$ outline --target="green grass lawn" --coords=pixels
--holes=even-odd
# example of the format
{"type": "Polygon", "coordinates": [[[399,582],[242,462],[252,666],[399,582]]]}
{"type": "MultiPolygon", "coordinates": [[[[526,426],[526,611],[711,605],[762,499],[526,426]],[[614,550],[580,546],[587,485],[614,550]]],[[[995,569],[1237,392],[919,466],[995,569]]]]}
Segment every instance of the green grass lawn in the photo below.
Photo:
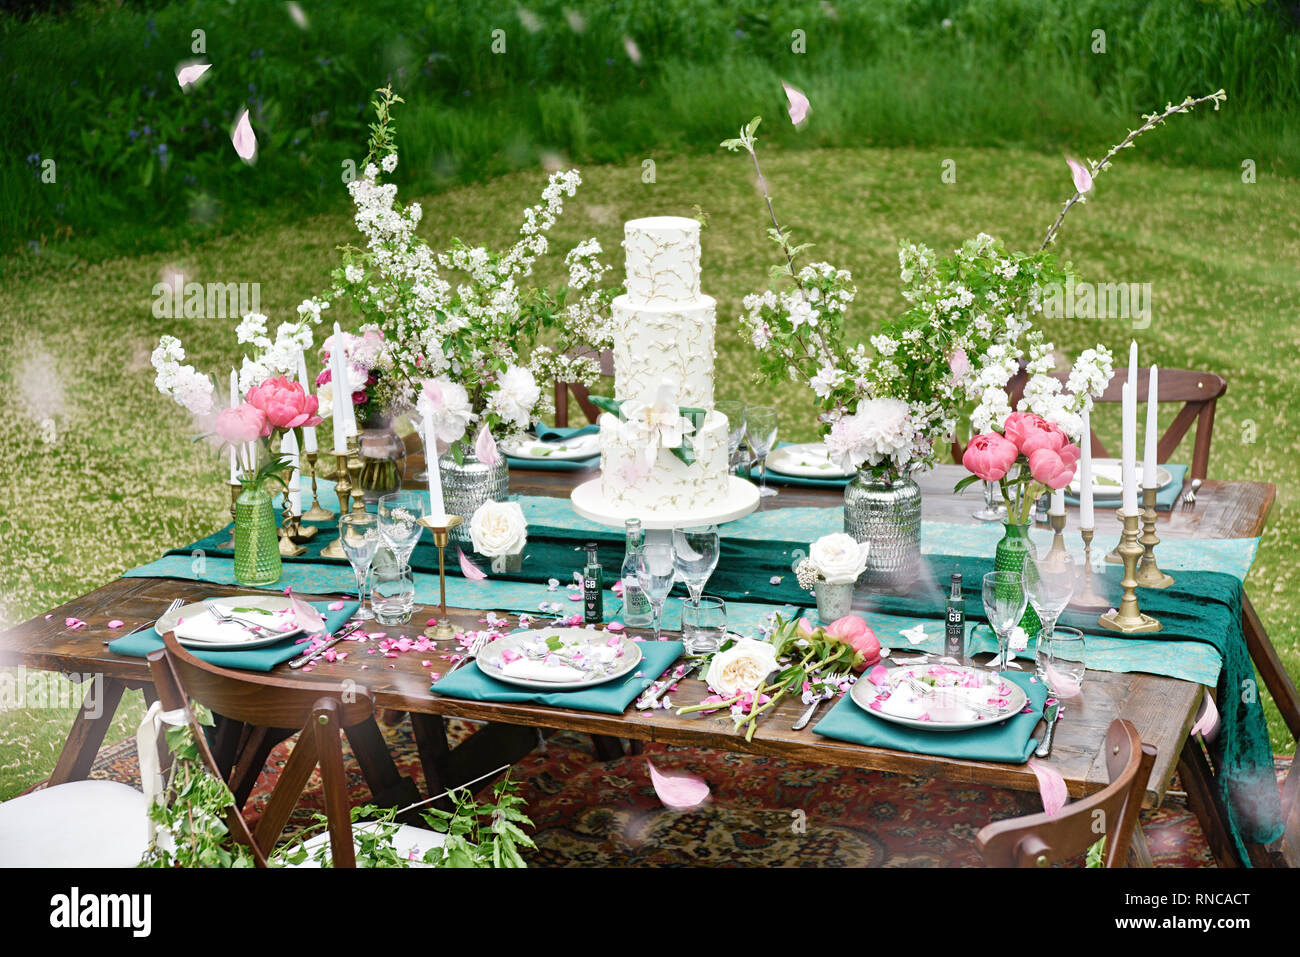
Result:
{"type": "MultiPolygon", "coordinates": [[[[0,262],[5,278],[0,294],[0,425],[10,468],[0,526],[0,625],[16,624],[228,521],[224,472],[211,447],[193,441],[187,415],[155,390],[148,355],[162,332],[179,334],[197,367],[221,373],[237,359],[232,322],[154,319],[151,288],[170,267],[197,281],[260,281],[262,310],[278,323],[307,295],[322,289],[337,245],[355,239],[346,196],[340,187],[336,211],[169,251],[90,265],[42,256],[0,262]],[[39,423],[49,416],[57,426],[51,442],[39,423]]],[[[1231,384],[1219,408],[1210,472],[1213,477],[1273,481],[1280,491],[1248,587],[1284,661],[1299,676],[1300,569],[1290,552],[1300,538],[1300,512],[1292,508],[1300,430],[1292,399],[1300,388],[1300,273],[1299,182],[1269,177],[1247,185],[1231,170],[1174,169],[1143,162],[1138,148],[1101,179],[1094,198],[1067,220],[1060,249],[1088,280],[1152,283],[1155,321],[1136,333],[1119,320],[1063,320],[1048,332],[1070,355],[1100,340],[1118,353],[1136,335],[1146,363],[1219,371],[1231,384]]],[[[847,149],[765,153],[765,169],[782,218],[816,246],[811,254],[852,270],[860,289],[851,331],[863,336],[899,306],[896,243],[906,237],[945,251],[981,230],[1017,247],[1036,246],[1071,186],[1061,157],[1002,149],[847,149]],[[941,183],[941,164],[956,162],[956,184],[941,183]]],[[[622,221],[649,214],[689,214],[697,203],[711,219],[704,236],[704,290],[719,299],[718,397],[769,398],[784,410],[783,438],[813,438],[811,397],[790,384],[754,386],[752,354],[737,336],[740,298],[763,283],[774,249],[765,237],[764,211],[744,159],[721,154],[658,159],[656,184],[642,183],[640,163],[587,168],[584,186],[555,231],[558,245],[595,233],[620,271],[622,221]]],[[[545,177],[530,171],[426,198],[423,234],[442,244],[453,237],[508,246],[524,205],[535,201],[545,177]]],[[[49,774],[71,717],[53,708],[0,714],[0,798],[8,797],[49,774]]],[[[1272,703],[1268,712],[1275,750],[1292,749],[1272,703]]],[[[130,727],[129,714],[118,720],[117,739],[130,727]]]]}

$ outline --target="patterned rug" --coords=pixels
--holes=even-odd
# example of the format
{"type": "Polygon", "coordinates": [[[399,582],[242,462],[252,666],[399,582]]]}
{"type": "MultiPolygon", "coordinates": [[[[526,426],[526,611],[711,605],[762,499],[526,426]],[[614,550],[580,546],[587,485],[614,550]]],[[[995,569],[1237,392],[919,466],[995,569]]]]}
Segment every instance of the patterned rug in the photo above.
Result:
{"type": "MultiPolygon", "coordinates": [[[[981,866],[973,837],[988,822],[1042,810],[1037,796],[974,785],[802,763],[719,751],[647,744],[643,754],[601,763],[595,758],[589,736],[560,731],[516,765],[513,772],[535,823],[538,848],[529,858],[533,866],[602,866],[929,867],[981,866]],[[687,811],[668,810],[657,798],[649,777],[647,758],[661,771],[687,771],[709,783],[713,793],[706,805],[687,811]]],[[[1183,799],[1171,793],[1162,808],[1142,813],[1142,821],[1155,865],[1167,867],[1214,867],[1214,862],[1197,821],[1183,799]]],[[[90,776],[139,784],[133,740],[102,750],[90,776]]],[[[424,790],[424,780],[408,721],[382,728],[398,767],[424,790]]],[[[273,752],[249,800],[249,816],[259,813],[288,754],[290,741],[273,752]]],[[[304,827],[322,804],[318,776],[314,776],[288,827],[304,827]]],[[[359,805],[371,797],[350,753],[346,755],[351,797],[359,805]]],[[[469,722],[452,721],[448,726],[453,745],[475,731],[469,722]]],[[[1290,759],[1279,759],[1279,778],[1284,777],[1290,759]]]]}

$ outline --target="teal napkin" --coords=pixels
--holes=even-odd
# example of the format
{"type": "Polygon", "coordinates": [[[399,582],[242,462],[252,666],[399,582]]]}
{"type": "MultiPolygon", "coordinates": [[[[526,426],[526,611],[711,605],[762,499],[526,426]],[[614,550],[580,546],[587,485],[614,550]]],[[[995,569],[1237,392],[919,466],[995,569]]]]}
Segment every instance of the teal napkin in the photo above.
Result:
{"type": "MultiPolygon", "coordinates": [[[[268,672],[279,664],[299,656],[308,646],[301,633],[271,645],[245,650],[201,650],[186,648],[195,657],[221,667],[268,672]]],[[[135,657],[143,657],[164,647],[163,640],[153,627],[117,639],[108,646],[113,653],[135,657]]],[[[339,611],[330,611],[327,606],[333,602],[311,602],[325,617],[325,629],[331,635],[355,614],[359,607],[359,602],[349,601],[339,611]]]]}
{"type": "MultiPolygon", "coordinates": [[[[600,463],[599,454],[583,459],[556,459],[520,458],[507,455],[507,462],[510,467],[541,470],[564,471],[579,471],[591,468],[600,463]]],[[[533,428],[538,440],[550,442],[592,434],[600,432],[598,425],[590,425],[578,428],[560,428],[539,423],[533,428]]]]}
{"type": "MultiPolygon", "coordinates": [[[[1162,466],[1171,474],[1171,482],[1166,486],[1158,491],[1156,497],[1156,508],[1160,511],[1168,511],[1172,509],[1181,494],[1184,482],[1189,469],[1188,465],[1166,464],[1162,466]]],[[[1078,506],[1078,497],[1067,492],[1065,497],[1068,504],[1078,506]]],[[[1116,496],[1113,500],[1107,500],[1106,504],[1118,508],[1120,498],[1116,496]]],[[[1101,502],[1097,502],[1097,509],[1103,508],[1101,502]]],[[[1139,488],[1139,503],[1140,505],[1141,492],[1139,488]]]]}
{"type": "Polygon", "coordinates": [[[815,733],[842,741],[915,753],[963,759],[1023,763],[1029,759],[1038,743],[1031,735],[1041,718],[1047,690],[1044,684],[1027,674],[1007,671],[1002,673],[1003,678],[1021,687],[1027,693],[1032,711],[989,726],[965,731],[935,732],[916,730],[881,719],[859,706],[846,694],[814,728],[815,733]]]}
{"type": "Polygon", "coordinates": [[[530,690],[498,681],[487,676],[473,662],[444,677],[432,686],[432,690],[440,694],[459,699],[506,703],[538,703],[556,707],[610,714],[620,714],[682,654],[683,646],[680,641],[639,641],[644,659],[631,675],[584,690],[546,692],[530,690]]]}

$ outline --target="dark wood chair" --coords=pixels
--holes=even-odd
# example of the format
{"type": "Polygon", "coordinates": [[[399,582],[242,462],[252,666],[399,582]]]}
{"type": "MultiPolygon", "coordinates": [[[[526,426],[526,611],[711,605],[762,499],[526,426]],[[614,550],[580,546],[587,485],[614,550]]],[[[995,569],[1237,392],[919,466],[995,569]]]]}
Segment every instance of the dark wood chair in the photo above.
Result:
{"type": "Polygon", "coordinates": [[[986,864],[993,867],[1042,867],[1073,858],[1087,850],[1104,833],[1107,839],[1104,859],[1106,867],[1126,867],[1131,847],[1135,848],[1140,860],[1145,858],[1145,844],[1137,827],[1137,821],[1156,752],[1153,746],[1143,745],[1134,726],[1125,719],[1117,719],[1109,726],[1104,745],[1110,784],[1100,792],[1068,805],[1052,819],[1044,813],[1004,820],[985,826],[975,839],[986,864]]]}
{"type": "MultiPolygon", "coordinates": [[[[188,704],[191,699],[230,719],[253,727],[302,729],[256,826],[251,828],[237,808],[229,809],[227,822],[232,838],[250,848],[259,866],[264,866],[315,768],[320,767],[333,867],[355,867],[356,861],[340,734],[372,720],[375,705],[363,690],[342,685],[314,685],[306,688],[300,683],[261,674],[224,669],[193,657],[169,632],[163,635],[164,649],[150,654],[148,658],[158,696],[165,710],[185,710],[196,746],[208,770],[221,778],[222,772],[188,704]]],[[[425,836],[426,847],[439,839],[434,832],[402,826],[396,842],[408,844],[413,837],[425,836]]]]}
{"type": "MultiPolygon", "coordinates": [[[[590,401],[590,390],[578,383],[566,383],[556,382],[555,387],[555,424],[557,428],[569,427],[569,398],[571,394],[590,423],[595,423],[601,411],[590,401]]],[[[614,363],[612,350],[601,352],[599,359],[601,375],[606,377],[614,375],[614,363]]]]}
{"type": "MultiPolygon", "coordinates": [[[[1227,385],[1225,378],[1213,373],[1161,368],[1159,378],[1158,403],[1180,402],[1184,405],[1157,444],[1158,463],[1167,463],[1194,423],[1196,428],[1189,478],[1206,478],[1207,474],[1217,400],[1226,393],[1227,385]]],[[[1107,388],[1097,402],[1120,402],[1122,389],[1128,378],[1128,368],[1124,366],[1116,370],[1107,388]]],[[[1007,386],[1012,408],[1022,398],[1026,377],[1022,370],[1007,386]]],[[[1137,377],[1137,390],[1140,401],[1144,402],[1148,392],[1149,368],[1141,368],[1137,377]]],[[[1091,449],[1094,457],[1105,457],[1108,453],[1094,430],[1091,436],[1091,449]]],[[[954,460],[960,462],[965,446],[954,440],[953,447],[954,460]]],[[[1068,371],[1055,373],[1054,377],[1064,384],[1069,376],[1068,371]]]]}

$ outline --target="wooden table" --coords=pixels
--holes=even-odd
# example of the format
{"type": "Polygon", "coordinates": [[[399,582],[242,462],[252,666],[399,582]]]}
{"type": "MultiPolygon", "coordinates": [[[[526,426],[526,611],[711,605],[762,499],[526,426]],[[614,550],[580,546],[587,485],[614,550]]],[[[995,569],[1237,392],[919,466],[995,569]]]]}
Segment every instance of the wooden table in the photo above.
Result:
{"type": "MultiPolygon", "coordinates": [[[[410,712],[431,793],[497,766],[503,753],[516,760],[536,742],[534,728],[569,729],[604,737],[723,749],[856,768],[923,775],[1029,791],[1037,790],[1036,779],[1026,766],[952,759],[848,744],[790,728],[804,707],[797,700],[785,702],[761,722],[753,740],[746,742],[725,717],[657,710],[605,715],[533,705],[462,701],[431,693],[428,672],[446,670],[435,654],[455,651],[449,639],[434,653],[407,653],[391,659],[355,653],[343,661],[318,664],[310,674],[295,673],[298,681],[328,685],[349,679],[364,687],[379,708],[410,712]],[[478,733],[454,752],[446,749],[442,718],[454,716],[488,721],[490,734],[478,733]]],[[[1159,753],[1147,787],[1146,804],[1160,804],[1177,769],[1219,862],[1228,866],[1236,861],[1211,784],[1212,774],[1198,748],[1184,747],[1203,694],[1200,686],[1185,681],[1140,673],[1089,672],[1086,694],[1058,726],[1051,762],[1061,773],[1073,798],[1094,792],[1108,784],[1105,763],[1098,750],[1111,720],[1126,717],[1159,753]]],[[[173,597],[194,600],[239,589],[168,579],[123,578],[0,634],[0,664],[105,677],[104,716],[78,715],[51,780],[56,783],[86,776],[121,694],[130,687],[152,692],[146,661],[112,654],[103,641],[119,633],[106,628],[111,617],[137,623],[155,618],[173,597]],[[62,623],[70,615],[87,621],[87,628],[70,633],[62,623]]],[[[1201,488],[1195,510],[1160,513],[1160,536],[1251,537],[1259,535],[1274,497],[1273,485],[1209,481],[1201,488]]],[[[922,479],[924,518],[965,522],[980,503],[977,492],[953,495],[956,467],[941,467],[922,479]]],[[[379,800],[402,801],[411,790],[387,758],[377,728],[351,742],[379,800]]],[[[510,482],[515,493],[568,495],[575,473],[515,471],[510,482]]],[[[764,506],[833,505],[842,499],[838,490],[784,489],[764,506]]],[[[706,693],[701,681],[688,681],[673,696],[674,705],[697,703],[706,693]]],[[[481,610],[455,610],[450,614],[459,628],[479,628],[481,610]]],[[[410,627],[385,631],[416,635],[427,614],[418,610],[410,627]]],[[[1278,856],[1258,847],[1251,855],[1259,863],[1276,862],[1278,856]]],[[[1272,648],[1259,628],[1252,644],[1272,648]]],[[[1288,684],[1294,711],[1294,687],[1279,663],[1278,670],[1288,684]]]]}

